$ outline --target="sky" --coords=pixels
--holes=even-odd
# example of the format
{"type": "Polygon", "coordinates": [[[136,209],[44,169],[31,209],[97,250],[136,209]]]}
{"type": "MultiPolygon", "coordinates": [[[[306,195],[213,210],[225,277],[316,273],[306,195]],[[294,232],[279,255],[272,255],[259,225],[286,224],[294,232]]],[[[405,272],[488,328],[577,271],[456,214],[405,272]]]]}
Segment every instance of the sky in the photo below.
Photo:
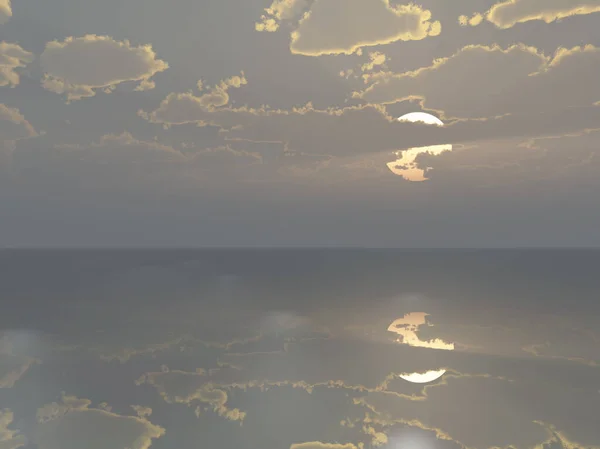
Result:
{"type": "Polygon", "coordinates": [[[157,0],[0,0],[0,247],[295,246],[456,247],[600,246],[600,219],[597,151],[600,141],[600,0],[425,0],[415,3],[387,0],[177,0],[162,2],[157,0]],[[413,159],[409,168],[421,174],[416,181],[391,171],[387,164],[402,159],[402,152],[413,159]],[[396,120],[409,112],[427,112],[442,120],[444,127],[396,120]]]}

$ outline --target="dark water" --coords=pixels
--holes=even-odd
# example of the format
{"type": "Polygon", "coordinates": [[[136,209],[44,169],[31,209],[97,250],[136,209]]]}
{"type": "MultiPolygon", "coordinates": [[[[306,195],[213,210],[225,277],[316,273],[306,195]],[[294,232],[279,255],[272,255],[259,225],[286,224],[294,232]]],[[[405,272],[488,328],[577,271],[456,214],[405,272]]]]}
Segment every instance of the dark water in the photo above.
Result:
{"type": "Polygon", "coordinates": [[[92,448],[329,449],[382,448],[600,447],[600,251],[564,250],[289,250],[159,250],[0,251],[0,411],[0,449],[23,447],[47,449],[92,448]],[[395,319],[415,320],[419,313],[428,315],[411,329],[416,340],[387,330],[395,319]],[[426,385],[404,380],[408,373],[446,372],[426,385]],[[441,343],[454,346],[454,350],[441,349],[441,343]]]}

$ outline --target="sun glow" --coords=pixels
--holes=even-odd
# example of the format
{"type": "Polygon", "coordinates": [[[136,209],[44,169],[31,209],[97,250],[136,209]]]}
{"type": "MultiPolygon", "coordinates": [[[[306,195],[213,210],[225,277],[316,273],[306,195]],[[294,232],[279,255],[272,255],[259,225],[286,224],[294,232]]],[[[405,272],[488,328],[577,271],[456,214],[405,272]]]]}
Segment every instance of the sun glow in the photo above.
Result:
{"type": "MultiPolygon", "coordinates": [[[[422,153],[430,153],[436,155],[446,151],[451,151],[454,147],[450,144],[443,144],[421,147],[411,148],[404,151],[399,151],[395,153],[398,158],[394,161],[387,164],[388,168],[395,174],[401,176],[408,181],[421,182],[427,180],[423,169],[419,168],[416,163],[417,156],[422,153]]],[[[397,121],[406,122],[420,122],[429,125],[444,126],[444,123],[438,118],[430,114],[422,112],[413,112],[399,117],[397,121]]]]}
{"type": "MultiPolygon", "coordinates": [[[[427,324],[426,318],[428,314],[420,312],[416,313],[410,313],[390,324],[388,331],[396,333],[402,337],[395,340],[399,343],[415,347],[428,348],[446,350],[454,350],[454,344],[446,342],[440,339],[435,339],[426,341],[420,340],[416,332],[421,325],[427,324]]],[[[429,383],[441,377],[447,370],[431,370],[423,373],[404,373],[400,374],[401,378],[410,382],[417,383],[429,383]]]]}

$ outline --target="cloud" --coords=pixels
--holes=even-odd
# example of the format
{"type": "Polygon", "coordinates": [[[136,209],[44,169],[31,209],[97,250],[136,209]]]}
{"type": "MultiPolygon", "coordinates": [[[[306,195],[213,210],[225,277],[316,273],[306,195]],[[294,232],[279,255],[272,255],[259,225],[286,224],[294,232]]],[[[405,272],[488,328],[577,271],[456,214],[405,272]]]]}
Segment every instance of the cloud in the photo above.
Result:
{"type": "Polygon", "coordinates": [[[255,24],[255,29],[258,31],[273,32],[278,31],[281,21],[287,21],[299,16],[306,11],[311,2],[308,0],[274,0],[270,7],[265,9],[265,14],[261,16],[261,20],[255,24]]]}
{"type": "Polygon", "coordinates": [[[290,110],[239,108],[206,109],[197,98],[189,94],[170,94],[157,109],[148,113],[141,110],[140,115],[151,122],[172,125],[191,123],[196,123],[201,126],[214,125],[229,131],[223,136],[233,139],[243,139],[256,142],[265,141],[287,143],[290,150],[310,154],[354,154],[377,150],[393,149],[400,145],[399,140],[402,124],[394,123],[381,107],[369,105],[339,109],[317,110],[311,104],[290,110]]]}
{"type": "MultiPolygon", "coordinates": [[[[600,5],[597,0],[506,0],[495,4],[485,15],[486,20],[492,23],[497,27],[503,29],[511,28],[517,24],[537,20],[541,20],[548,23],[561,19],[578,15],[583,15],[595,13],[600,11],[600,5]]],[[[467,23],[473,26],[477,26],[481,22],[482,14],[477,14],[467,23]]],[[[467,24],[465,16],[461,16],[460,20],[464,26],[467,24]]]]}
{"type": "MultiPolygon", "coordinates": [[[[199,96],[190,91],[183,93],[171,93],[164,99],[156,110],[150,113],[140,110],[138,115],[153,123],[161,123],[167,126],[175,124],[196,123],[205,125],[211,122],[216,111],[229,111],[232,109],[220,108],[230,103],[230,97],[228,91],[231,88],[239,88],[248,83],[243,72],[239,76],[235,76],[222,80],[215,86],[199,96]]],[[[197,83],[197,88],[201,91],[205,90],[202,80],[197,83]]],[[[238,110],[241,111],[246,110],[244,107],[238,110]]],[[[252,109],[247,111],[252,113],[252,109]]]]}
{"type": "Polygon", "coordinates": [[[185,341],[185,337],[178,337],[171,340],[159,343],[149,343],[135,347],[122,347],[120,344],[117,348],[97,347],[91,348],[92,352],[98,355],[99,358],[107,362],[110,362],[116,360],[123,364],[129,361],[131,358],[146,355],[154,356],[156,353],[165,351],[181,344],[185,341]]]}
{"type": "Polygon", "coordinates": [[[171,147],[160,143],[156,141],[145,141],[137,139],[130,132],[124,132],[118,135],[110,134],[102,136],[98,142],[93,142],[86,145],[77,144],[73,145],[67,144],[59,144],[54,147],[54,151],[66,157],[73,156],[75,160],[104,164],[108,163],[113,164],[131,164],[165,162],[174,162],[186,160],[184,155],[171,147]]]}
{"type": "Polygon", "coordinates": [[[38,134],[33,127],[20,112],[18,108],[12,108],[4,104],[0,103],[0,135],[3,141],[14,141],[38,136],[38,134]]]}
{"type": "Polygon", "coordinates": [[[310,442],[306,442],[302,443],[298,443],[290,445],[290,449],[356,449],[363,446],[361,445],[357,446],[351,443],[342,444],[336,443],[311,442],[310,442]]]}
{"type": "Polygon", "coordinates": [[[90,441],[95,441],[95,447],[106,448],[127,447],[131,449],[148,449],[151,445],[153,439],[162,437],[166,430],[153,424],[143,417],[123,416],[98,408],[90,408],[91,400],[63,395],[61,403],[54,403],[46,405],[37,410],[37,422],[33,432],[33,441],[41,449],[59,449],[65,447],[77,447],[88,446],[90,441]]]}
{"type": "MultiPolygon", "coordinates": [[[[434,182],[454,184],[500,186],[519,185],[525,187],[524,183],[555,182],[588,184],[598,177],[600,167],[598,153],[600,142],[600,130],[589,130],[576,134],[533,139],[526,141],[520,139],[492,141],[476,143],[457,150],[452,154],[437,155],[427,154],[418,156],[417,165],[427,170],[430,180],[434,182]]],[[[575,345],[583,353],[587,345],[575,345]]]]}
{"type": "Polygon", "coordinates": [[[16,178],[27,172],[29,187],[36,189],[71,189],[74,182],[81,188],[104,191],[111,190],[139,188],[151,189],[164,187],[163,182],[179,180],[189,158],[180,152],[155,140],[141,140],[126,132],[104,135],[96,142],[77,144],[64,143],[42,148],[36,146],[20,145],[13,153],[10,169],[16,178]]]}
{"type": "MultiPolygon", "coordinates": [[[[379,413],[378,422],[366,426],[365,431],[378,441],[383,441],[391,426],[403,423],[439,431],[439,435],[447,435],[469,447],[505,447],[513,442],[516,447],[533,447],[547,439],[549,435],[545,428],[534,423],[538,419],[554,425],[571,440],[584,443],[594,443],[593,408],[597,399],[597,369],[587,366],[528,357],[526,353],[510,358],[458,351],[436,351],[383,342],[333,338],[325,340],[286,344],[286,352],[264,354],[224,355],[221,360],[226,363],[223,368],[207,372],[166,371],[146,374],[137,384],[153,384],[168,402],[188,404],[200,403],[218,411],[225,402],[226,390],[235,389],[280,387],[286,385],[311,391],[321,385],[328,389],[344,389],[353,396],[366,395],[365,401],[379,413]],[[427,369],[429,365],[446,366],[458,372],[475,374],[446,374],[447,385],[428,387],[422,394],[398,393],[389,385],[390,373],[427,369]],[[497,431],[492,424],[503,414],[508,414],[497,431]],[[469,432],[469,421],[482,431],[469,432]],[[558,406],[567,398],[566,407],[558,406]],[[569,422],[574,416],[578,424],[569,422]],[[482,430],[494,427],[489,433],[482,430]],[[386,424],[381,429],[379,422],[386,424]]],[[[562,329],[536,311],[535,328],[531,329],[532,314],[525,314],[505,329],[505,338],[529,329],[527,336],[541,339],[556,334],[558,339],[563,338],[563,330],[573,327],[571,322],[564,322],[562,329]]],[[[472,326],[465,326],[465,316],[455,318],[461,320],[450,337],[461,342],[461,336],[475,341],[482,335],[485,346],[499,335],[477,316],[467,318],[472,326]]],[[[436,323],[426,327],[432,333],[447,330],[436,323]]],[[[564,321],[565,316],[556,316],[556,322],[564,321]]],[[[499,323],[487,313],[488,320],[499,323]]],[[[419,334],[421,340],[429,339],[419,334]]]]}
{"type": "Polygon", "coordinates": [[[24,436],[20,435],[17,431],[8,429],[8,427],[13,421],[14,417],[12,411],[5,409],[4,410],[0,409],[0,448],[5,449],[16,449],[20,447],[25,446],[27,442],[24,436]]]}
{"type": "Polygon", "coordinates": [[[380,52],[370,52],[369,55],[369,61],[361,66],[361,71],[364,72],[372,71],[376,67],[381,66],[385,66],[386,59],[386,55],[380,52]]]}
{"type": "MultiPolygon", "coordinates": [[[[531,326],[532,314],[524,314],[522,319],[512,322],[510,327],[497,326],[497,322],[509,319],[502,316],[491,321],[489,315],[478,314],[467,321],[457,316],[457,322],[436,324],[419,331],[419,339],[431,341],[436,337],[455,342],[456,351],[436,350],[395,344],[381,336],[375,340],[360,338],[363,333],[359,331],[344,338],[335,338],[286,344],[284,353],[224,354],[220,360],[236,369],[224,369],[213,372],[206,382],[226,388],[244,385],[258,387],[262,385],[292,385],[309,390],[319,385],[332,388],[341,387],[358,391],[373,391],[391,388],[390,383],[402,373],[421,372],[444,369],[457,373],[467,373],[474,376],[493,376],[522,381],[534,385],[539,379],[539,372],[544,372],[545,388],[585,389],[594,393],[597,389],[596,369],[592,364],[574,363],[565,359],[586,352],[591,356],[598,355],[597,337],[588,335],[594,328],[592,322],[587,329],[574,328],[574,322],[562,316],[535,315],[537,325],[531,326]],[[526,350],[528,345],[547,341],[546,353],[566,356],[562,359],[546,356],[533,356],[526,350]]],[[[373,326],[364,326],[371,331],[373,326]]]]}
{"type": "Polygon", "coordinates": [[[99,88],[110,92],[116,85],[130,81],[139,83],[137,90],[146,90],[155,87],[151,79],[156,73],[164,71],[169,67],[167,63],[157,58],[151,45],[132,46],[129,41],[117,41],[108,36],[87,35],[79,38],[69,37],[62,42],[54,41],[47,43],[44,51],[40,57],[41,64],[44,71],[43,88],[59,94],[65,94],[69,101],[94,96],[99,88]]]}
{"type": "Polygon", "coordinates": [[[488,118],[517,112],[522,114],[576,107],[591,106],[600,99],[600,87],[589,75],[600,71],[600,48],[589,45],[570,49],[559,48],[552,57],[546,56],[535,48],[522,45],[515,45],[504,49],[498,46],[469,45],[451,56],[437,60],[431,65],[415,71],[398,74],[382,73],[371,77],[372,84],[364,91],[354,95],[368,102],[386,104],[409,100],[420,100],[425,108],[440,112],[443,116],[453,118],[488,118]],[[558,84],[562,89],[555,89],[558,84]]]}
{"type": "Polygon", "coordinates": [[[244,151],[238,151],[233,149],[229,146],[222,146],[200,151],[192,155],[190,162],[196,167],[201,170],[217,170],[220,174],[221,172],[241,168],[246,168],[250,165],[256,164],[260,164],[262,160],[260,155],[244,151]]]}
{"type": "Polygon", "coordinates": [[[153,411],[150,407],[146,407],[137,405],[133,405],[131,406],[140,418],[145,418],[151,415],[153,411]]]}
{"type": "Polygon", "coordinates": [[[9,86],[13,87],[19,84],[20,80],[19,75],[15,69],[24,67],[34,60],[34,55],[31,53],[24,50],[23,48],[16,44],[4,42],[0,42],[0,87],[5,86],[9,86]]]}
{"type": "Polygon", "coordinates": [[[12,16],[11,0],[0,0],[0,25],[6,23],[12,16]]]}
{"type": "Polygon", "coordinates": [[[363,47],[383,45],[399,41],[421,40],[429,36],[438,36],[441,31],[440,21],[431,21],[432,13],[414,4],[393,6],[388,0],[315,0],[310,9],[300,21],[297,28],[292,32],[290,48],[292,53],[310,56],[318,56],[332,54],[351,54],[363,47]]]}
{"type": "Polygon", "coordinates": [[[600,117],[600,108],[596,107],[567,109],[534,113],[513,114],[486,120],[473,120],[455,121],[444,127],[433,127],[412,123],[397,122],[381,106],[369,105],[327,110],[318,110],[309,105],[290,111],[263,111],[251,115],[244,111],[238,115],[232,111],[223,111],[223,117],[215,116],[215,122],[230,125],[236,121],[241,124],[224,134],[227,138],[241,138],[284,142],[289,150],[301,153],[340,156],[381,153],[387,151],[441,144],[450,144],[500,139],[548,136],[579,132],[596,126],[600,117]]]}
{"type": "Polygon", "coordinates": [[[410,346],[448,350],[454,350],[455,348],[453,343],[446,342],[441,339],[426,340],[424,341],[416,334],[420,327],[427,324],[427,318],[428,314],[424,313],[410,313],[401,318],[397,319],[388,327],[388,331],[396,333],[400,335],[399,342],[410,346]]]}
{"type": "Polygon", "coordinates": [[[381,389],[391,373],[401,373],[423,372],[434,369],[438,369],[452,359],[452,355],[439,353],[453,352],[426,349],[394,344],[384,344],[357,340],[343,341],[339,338],[318,341],[307,341],[300,343],[288,343],[284,353],[255,354],[227,354],[222,357],[222,361],[236,368],[236,370],[225,370],[215,374],[212,381],[215,385],[272,384],[276,385],[281,383],[309,389],[317,386],[344,387],[356,390],[381,389]]]}
{"type": "MultiPolygon", "coordinates": [[[[229,420],[242,422],[246,418],[246,413],[236,408],[227,408],[228,397],[227,392],[210,384],[206,376],[206,372],[200,369],[195,372],[173,371],[166,369],[164,371],[148,373],[136,381],[136,385],[149,384],[155,387],[163,399],[168,403],[179,403],[190,404],[201,403],[208,404],[216,414],[229,420]]],[[[199,407],[196,413],[199,414],[201,409],[199,407]]]]}
{"type": "Polygon", "coordinates": [[[596,408],[597,397],[589,392],[567,387],[550,390],[547,385],[488,377],[450,377],[442,383],[425,387],[426,400],[414,400],[388,392],[369,392],[363,401],[378,415],[376,422],[387,423],[402,423],[436,431],[439,438],[456,440],[465,448],[509,447],[530,448],[541,446],[554,436],[543,423],[548,423],[554,426],[571,441],[576,441],[582,447],[597,447],[600,442],[596,429],[596,418],[589,413],[596,408]]]}
{"type": "MultiPolygon", "coordinates": [[[[600,99],[600,89],[589,75],[600,70],[600,49],[591,46],[560,49],[550,58],[534,48],[521,45],[507,47],[474,45],[465,47],[452,56],[435,61],[432,65],[413,72],[398,74],[383,72],[363,75],[372,83],[367,89],[354,95],[369,103],[341,108],[316,109],[311,103],[290,109],[235,107],[225,103],[226,99],[213,90],[203,95],[189,93],[171,93],[152,111],[139,110],[138,114],[148,121],[167,127],[191,123],[220,128],[222,137],[230,141],[279,143],[284,146],[286,154],[345,156],[390,152],[417,147],[506,139],[539,137],[578,132],[595,126],[600,110],[594,103],[600,99]],[[454,120],[438,130],[412,123],[400,123],[389,114],[383,104],[419,99],[425,108],[436,111],[444,118],[454,120]],[[556,90],[555,85],[564,85],[562,89],[556,90]],[[453,83],[452,89],[447,88],[449,82],[453,83]]],[[[383,164],[394,160],[389,154],[383,164]]],[[[325,168],[321,160],[317,169],[325,168]]],[[[223,82],[225,86],[238,84],[223,82]]]]}
{"type": "MultiPolygon", "coordinates": [[[[156,140],[140,140],[127,131],[120,134],[103,135],[98,141],[85,144],[58,144],[40,151],[20,147],[13,153],[11,168],[15,173],[39,173],[35,178],[35,183],[42,185],[47,182],[55,185],[59,179],[67,186],[68,182],[75,181],[81,186],[94,187],[106,189],[107,179],[111,188],[164,188],[164,182],[175,188],[182,188],[191,184],[197,185],[205,181],[212,184],[224,182],[223,173],[236,178],[253,176],[253,172],[263,167],[261,156],[247,151],[234,149],[229,145],[197,150],[188,150],[184,153],[177,150],[156,140]]],[[[127,348],[118,358],[126,360],[133,349],[127,348]]]]}
{"type": "MultiPolygon", "coordinates": [[[[228,92],[229,88],[239,88],[243,85],[248,84],[243,72],[238,76],[234,76],[221,81],[207,92],[199,97],[195,97],[200,105],[205,108],[209,108],[220,107],[228,104],[230,100],[228,92]]],[[[200,91],[204,90],[203,82],[199,81],[197,86],[200,91]]]]}
{"type": "MultiPolygon", "coordinates": [[[[538,95],[534,92],[527,95],[510,92],[511,85],[504,86],[510,76],[494,75],[501,85],[493,88],[499,93],[492,97],[501,99],[494,105],[485,94],[477,95],[460,91],[470,89],[466,84],[490,87],[482,78],[472,77],[464,84],[459,73],[456,88],[444,90],[441,98],[435,97],[434,106],[447,108],[451,113],[466,115],[492,115],[488,120],[475,119],[454,121],[443,127],[432,128],[418,123],[397,122],[382,105],[368,104],[340,108],[318,109],[311,104],[286,110],[267,108],[231,107],[207,108],[192,94],[169,94],[154,111],[139,111],[139,115],[151,122],[169,126],[194,123],[200,126],[213,126],[221,128],[222,136],[227,140],[274,143],[281,143],[289,154],[348,156],[389,152],[381,162],[384,165],[392,160],[391,152],[415,147],[517,138],[529,138],[574,133],[597,126],[600,115],[600,108],[596,106],[551,109],[554,99],[570,105],[593,102],[595,85],[588,94],[580,87],[571,98],[568,92],[556,92],[552,83],[569,75],[559,73],[567,58],[584,59],[588,53],[587,47],[552,59],[550,74],[535,75],[543,82],[538,95]],[[501,112],[513,109],[511,102],[526,110],[496,117],[501,112]],[[547,91],[552,93],[546,99],[543,94],[547,91]]],[[[474,52],[492,56],[499,71],[506,63],[504,54],[509,51],[515,67],[530,64],[525,70],[537,70],[544,57],[527,47],[516,46],[510,50],[476,47],[474,52]]],[[[437,73],[430,77],[433,84],[426,84],[427,92],[447,85],[447,81],[437,73]]],[[[388,96],[389,101],[396,101],[395,96],[386,91],[388,84],[374,87],[382,91],[366,91],[366,95],[388,96]]],[[[476,66],[479,71],[486,62],[484,57],[476,66]]],[[[454,60],[453,65],[457,71],[464,71],[463,67],[457,68],[454,60]]],[[[420,83],[405,81],[414,85],[420,83]]],[[[580,65],[586,67],[585,60],[580,65]]]]}
{"type": "Polygon", "coordinates": [[[154,386],[159,394],[168,403],[189,403],[197,398],[197,392],[203,389],[207,382],[206,374],[205,370],[200,369],[195,372],[187,372],[176,370],[169,370],[167,366],[163,371],[146,373],[141,378],[136,381],[136,385],[148,384],[154,386]]]}
{"type": "Polygon", "coordinates": [[[17,141],[38,136],[33,126],[24,117],[17,108],[12,108],[0,103],[0,170],[3,171],[11,166],[14,153],[17,141]]]}
{"type": "Polygon", "coordinates": [[[30,367],[36,363],[36,360],[32,358],[26,357],[0,352],[0,388],[12,388],[18,380],[22,378],[24,374],[28,371],[30,367]]]}
{"type": "Polygon", "coordinates": [[[471,18],[467,17],[469,16],[461,15],[458,20],[460,25],[463,26],[471,25],[472,26],[477,26],[484,20],[483,15],[479,13],[475,13],[471,18]]]}

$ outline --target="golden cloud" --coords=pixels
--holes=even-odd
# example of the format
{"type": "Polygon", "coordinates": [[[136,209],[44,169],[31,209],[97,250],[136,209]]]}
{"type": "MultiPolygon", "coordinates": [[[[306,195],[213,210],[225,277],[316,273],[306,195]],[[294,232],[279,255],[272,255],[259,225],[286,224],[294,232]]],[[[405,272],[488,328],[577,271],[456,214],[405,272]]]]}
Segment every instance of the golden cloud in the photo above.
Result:
{"type": "Polygon", "coordinates": [[[318,56],[332,54],[351,54],[363,47],[383,45],[399,41],[421,40],[429,36],[438,36],[441,31],[440,21],[431,21],[432,13],[415,4],[399,5],[395,6],[390,4],[389,0],[316,0],[310,9],[300,21],[297,28],[292,32],[290,49],[292,53],[310,56],[318,56]]]}
{"type": "Polygon", "coordinates": [[[498,46],[469,45],[451,56],[434,61],[431,65],[414,71],[397,74],[389,73],[373,74],[367,79],[372,83],[365,91],[354,93],[355,97],[372,103],[387,104],[409,100],[419,100],[426,109],[437,111],[445,118],[468,118],[472,119],[496,117],[512,113],[531,113],[568,108],[591,106],[600,99],[600,86],[589,77],[590,73],[600,72],[600,48],[590,46],[558,49],[552,57],[545,55],[535,48],[522,45],[515,45],[504,49],[498,46]],[[559,90],[555,89],[557,84],[563,87],[559,90]],[[450,82],[452,90],[447,87],[450,82]]]}
{"type": "Polygon", "coordinates": [[[20,47],[19,45],[5,42],[0,42],[0,86],[11,86],[13,87],[19,84],[20,80],[19,74],[15,69],[24,67],[34,60],[34,55],[20,47]]]}
{"type": "Polygon", "coordinates": [[[361,66],[361,71],[364,72],[372,71],[376,67],[380,66],[384,66],[387,58],[386,55],[380,52],[370,52],[369,55],[369,61],[361,66]]]}
{"type": "MultiPolygon", "coordinates": [[[[541,20],[548,23],[561,19],[573,16],[591,14],[600,11],[600,5],[597,0],[546,0],[542,1],[536,0],[505,0],[496,4],[486,13],[485,18],[499,28],[504,29],[511,28],[517,24],[537,20],[541,20]]],[[[470,24],[474,26],[479,25],[476,21],[470,24]]]]}
{"type": "Polygon", "coordinates": [[[151,89],[155,86],[151,79],[155,74],[166,70],[170,66],[164,61],[157,59],[151,45],[132,46],[129,41],[117,41],[108,36],[87,35],[79,38],[69,37],[62,42],[54,41],[47,43],[44,51],[40,57],[41,64],[44,71],[43,88],[59,94],[65,94],[69,101],[94,96],[99,88],[109,93],[116,85],[126,82],[138,82],[137,90],[144,90],[151,89]]]}
{"type": "Polygon", "coordinates": [[[515,447],[524,448],[540,447],[554,437],[547,427],[539,422],[552,423],[570,441],[577,441],[580,447],[596,447],[600,442],[596,430],[595,418],[591,413],[598,399],[583,391],[567,388],[563,391],[549,390],[543,384],[539,385],[490,377],[448,377],[445,382],[425,387],[427,400],[415,401],[390,392],[369,392],[362,401],[374,412],[381,423],[400,423],[417,426],[437,433],[439,438],[455,440],[465,448],[515,447]]]}
{"type": "Polygon", "coordinates": [[[265,9],[265,14],[261,16],[261,20],[255,24],[256,31],[274,32],[278,30],[281,22],[285,20],[290,20],[301,15],[305,11],[306,11],[311,2],[308,0],[274,0],[270,7],[265,9]]]}
{"type": "MultiPolygon", "coordinates": [[[[297,443],[290,446],[290,449],[358,449],[358,447],[351,443],[342,444],[336,443],[312,442],[305,442],[301,443],[297,443]]],[[[359,446],[362,447],[362,445],[359,446]]]]}
{"type": "MultiPolygon", "coordinates": [[[[597,154],[597,150],[600,146],[600,132],[596,130],[588,130],[583,132],[569,135],[540,138],[525,142],[521,139],[486,141],[470,144],[452,154],[435,156],[430,154],[420,155],[417,164],[421,167],[429,167],[428,174],[432,182],[467,186],[482,185],[526,188],[523,183],[564,183],[574,179],[582,183],[595,182],[600,171],[600,159],[597,154]]],[[[598,345],[579,334],[580,341],[576,342],[576,335],[555,334],[535,343],[530,341],[523,346],[517,343],[517,334],[507,330],[496,329],[483,335],[477,331],[473,333],[473,345],[478,340],[494,347],[498,347],[505,343],[509,333],[514,341],[513,349],[519,352],[526,347],[528,353],[550,357],[558,357],[589,364],[600,363],[600,352],[598,345]]],[[[541,334],[543,330],[536,327],[535,331],[541,334]]]]}
{"type": "Polygon", "coordinates": [[[183,337],[177,337],[167,341],[159,343],[151,343],[137,347],[124,347],[112,348],[100,347],[92,348],[92,352],[97,354],[99,358],[107,362],[117,360],[121,363],[125,363],[133,357],[145,355],[153,355],[158,352],[164,351],[181,344],[187,339],[183,337]]]}
{"type": "Polygon", "coordinates": [[[153,411],[150,407],[146,407],[137,405],[132,405],[131,407],[137,414],[140,418],[145,418],[151,415],[153,411]]]}
{"type": "MultiPolygon", "coordinates": [[[[140,110],[137,114],[150,122],[157,123],[161,123],[166,126],[177,124],[193,123],[194,122],[205,125],[211,122],[214,114],[218,111],[231,111],[232,109],[222,107],[228,105],[230,101],[230,97],[228,91],[231,88],[239,88],[248,83],[243,72],[238,76],[234,76],[220,81],[217,85],[200,95],[196,95],[190,91],[183,93],[171,93],[164,99],[156,110],[150,113],[140,110]]],[[[205,90],[204,84],[201,79],[197,84],[198,89],[201,91],[205,90]]],[[[255,113],[255,110],[249,110],[246,108],[240,108],[235,111],[243,112],[255,113]]]]}
{"type": "Polygon", "coordinates": [[[27,121],[17,108],[12,108],[0,103],[0,136],[5,141],[12,141],[34,137],[38,136],[38,135],[31,123],[27,121]]]}
{"type": "MultiPolygon", "coordinates": [[[[459,120],[435,129],[417,124],[399,122],[388,114],[384,106],[375,104],[366,104],[341,108],[317,109],[311,104],[286,110],[281,109],[238,107],[205,108],[194,94],[170,93],[153,112],[139,111],[139,115],[150,122],[169,126],[194,123],[200,126],[220,127],[225,140],[256,142],[279,143],[285,147],[287,154],[345,156],[390,152],[419,146],[472,142],[496,139],[527,138],[579,132],[595,126],[600,118],[600,108],[594,106],[560,107],[561,102],[567,105],[590,104],[595,96],[593,89],[600,90],[596,85],[591,86],[592,92],[582,87],[589,83],[583,68],[595,63],[596,53],[588,50],[571,50],[558,54],[552,61],[529,47],[515,46],[505,50],[497,47],[468,47],[467,57],[439,61],[431,67],[407,74],[400,80],[403,91],[389,90],[386,82],[376,83],[358,96],[374,96],[381,102],[394,102],[400,97],[423,91],[441,93],[440,97],[433,97],[435,108],[447,107],[449,115],[491,116],[487,119],[459,120]],[[463,62],[474,61],[479,74],[485,71],[485,62],[492,62],[501,74],[495,74],[491,77],[498,84],[489,86],[483,76],[467,75],[463,62]],[[556,79],[572,75],[560,73],[565,68],[583,79],[571,85],[573,94],[566,88],[557,93],[553,87],[556,79]],[[511,91],[511,75],[526,83],[541,82],[538,86],[532,83],[530,92],[511,91]],[[443,76],[448,71],[458,79],[455,89],[443,89],[447,84],[443,76]],[[545,66],[552,67],[530,78],[527,73],[536,72],[545,66]],[[473,95],[473,89],[481,87],[482,95],[473,95]],[[523,108],[523,112],[505,113],[519,107],[523,108]],[[497,102],[487,101],[491,96],[501,99],[497,102]],[[559,109],[551,109],[555,101],[559,109]],[[513,66],[508,68],[504,67],[509,61],[513,66]]],[[[392,88],[396,80],[392,77],[388,83],[392,88]]],[[[424,101],[428,107],[429,96],[424,101]]]]}
{"type": "Polygon", "coordinates": [[[478,13],[476,13],[470,18],[465,15],[461,15],[458,20],[460,25],[463,26],[471,25],[472,26],[477,26],[482,22],[484,18],[482,14],[478,13]]]}
{"type": "MultiPolygon", "coordinates": [[[[537,137],[582,131],[595,125],[600,109],[592,105],[600,98],[600,87],[586,75],[600,70],[600,50],[592,46],[559,49],[551,58],[535,48],[519,45],[508,47],[472,45],[465,47],[452,56],[434,61],[431,65],[412,72],[397,74],[383,72],[364,75],[371,84],[367,89],[354,95],[370,103],[342,108],[315,109],[311,103],[288,110],[250,107],[214,106],[225,102],[207,101],[205,97],[187,93],[170,93],[153,112],[139,111],[139,115],[150,122],[169,126],[190,123],[221,128],[225,140],[235,141],[280,143],[285,149],[285,154],[345,156],[389,152],[419,146],[472,142],[483,140],[537,137]],[[461,118],[440,129],[424,129],[416,124],[399,123],[390,116],[382,104],[419,99],[425,108],[435,110],[444,118],[461,118]],[[567,86],[559,91],[554,88],[558,83],[567,86]],[[448,80],[454,81],[454,88],[447,89],[448,80]]],[[[333,164],[326,158],[301,168],[299,173],[307,173],[311,176],[318,170],[349,166],[345,163],[333,164]]],[[[293,176],[295,167],[287,166],[281,168],[293,176]]]]}
{"type": "MultiPolygon", "coordinates": [[[[227,407],[228,396],[227,392],[209,383],[205,371],[200,369],[195,372],[188,372],[176,370],[169,370],[166,366],[163,371],[147,373],[135,382],[137,385],[148,384],[154,386],[166,403],[179,403],[190,404],[198,402],[208,404],[216,414],[229,420],[242,422],[246,418],[246,413],[236,408],[231,409],[227,407]]],[[[200,414],[200,408],[196,408],[196,414],[200,414]]]]}
{"type": "MultiPolygon", "coordinates": [[[[228,92],[229,88],[239,88],[243,85],[248,84],[243,72],[238,76],[234,76],[221,81],[207,92],[198,97],[195,97],[200,105],[205,108],[221,107],[228,104],[230,100],[228,92]]],[[[199,81],[197,86],[200,91],[204,90],[203,82],[199,81]]]]}
{"type": "Polygon", "coordinates": [[[17,108],[12,108],[0,103],[0,168],[3,170],[12,165],[13,156],[16,146],[17,141],[38,136],[38,134],[33,127],[20,112],[17,108]]]}
{"type": "Polygon", "coordinates": [[[62,402],[49,404],[38,409],[37,416],[38,422],[34,428],[32,441],[41,449],[58,449],[65,447],[67,440],[69,446],[80,447],[88,445],[89,441],[103,441],[106,447],[127,447],[131,449],[147,449],[152,445],[152,440],[162,437],[165,433],[165,429],[150,422],[144,417],[119,415],[100,408],[90,408],[91,401],[87,399],[81,399],[63,394],[62,402]]]}
{"type": "Polygon", "coordinates": [[[6,23],[12,16],[11,0],[0,0],[0,24],[6,23]]]}
{"type": "Polygon", "coordinates": [[[413,312],[415,313],[410,313],[401,318],[397,319],[388,327],[388,331],[396,333],[401,336],[400,337],[397,342],[415,347],[431,348],[435,349],[452,350],[455,348],[453,343],[446,342],[439,338],[422,341],[417,333],[420,327],[427,324],[427,318],[428,314],[420,312],[413,312]]]}
{"type": "Polygon", "coordinates": [[[17,431],[8,429],[8,427],[13,421],[14,417],[12,411],[8,409],[0,410],[0,447],[3,449],[16,449],[20,447],[25,446],[27,442],[24,436],[19,434],[17,431]]]}

